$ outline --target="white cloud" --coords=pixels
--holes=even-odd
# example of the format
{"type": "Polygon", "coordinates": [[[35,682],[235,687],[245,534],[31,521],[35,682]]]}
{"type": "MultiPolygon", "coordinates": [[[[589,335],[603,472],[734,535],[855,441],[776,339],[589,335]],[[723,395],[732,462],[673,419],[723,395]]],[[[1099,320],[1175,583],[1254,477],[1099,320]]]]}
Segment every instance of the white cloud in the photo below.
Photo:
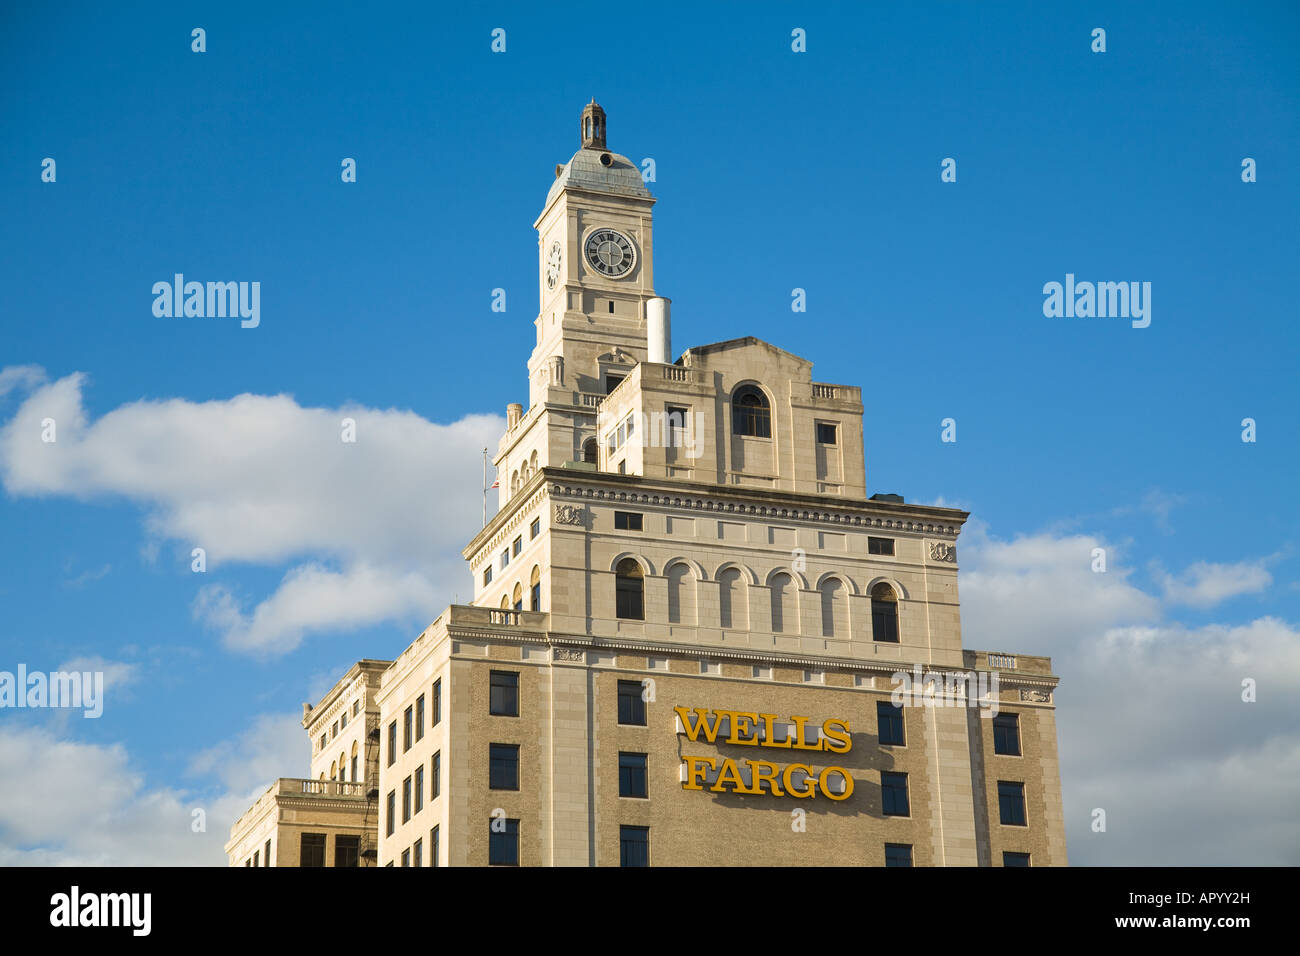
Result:
{"type": "Polygon", "coordinates": [[[0,399],[13,390],[26,391],[45,382],[47,378],[45,371],[40,367],[33,364],[23,366],[11,366],[0,370],[0,399]]]}
{"type": "Polygon", "coordinates": [[[1227,599],[1245,594],[1261,593],[1271,586],[1273,579],[1265,566],[1269,559],[1228,564],[1197,562],[1175,577],[1157,569],[1156,575],[1168,603],[1203,608],[1211,607],[1227,599]]]}
{"type": "MultiPolygon", "coordinates": [[[[1088,535],[1022,537],[1008,543],[986,537],[978,528],[962,554],[961,592],[964,646],[1050,656],[1061,683],[1056,696],[1059,745],[1070,862],[1076,865],[1300,864],[1300,827],[1293,808],[1300,803],[1300,720],[1293,702],[1300,697],[1300,629],[1270,616],[1239,625],[1215,624],[1192,627],[1166,620],[1171,606],[1130,583],[1120,550],[1088,535]],[[1108,571],[1095,574],[1090,567],[1095,547],[1107,547],[1108,571]],[[1090,827],[1094,807],[1107,811],[1107,832],[1095,834],[1090,827]],[[1257,703],[1242,701],[1242,680],[1257,681],[1257,703]]],[[[1195,565],[1178,579],[1190,583],[1201,579],[1195,565]]]]}
{"type": "Polygon", "coordinates": [[[0,866],[65,865],[224,865],[229,827],[264,788],[281,775],[307,772],[309,746],[296,718],[288,715],[259,716],[241,738],[205,752],[194,761],[193,772],[216,778],[223,787],[190,791],[168,787],[148,788],[122,744],[98,745],[67,740],[40,727],[10,727],[0,732],[0,803],[0,866]],[[193,832],[195,809],[205,812],[206,831],[193,832]]]}
{"type": "MultiPolygon", "coordinates": [[[[191,548],[205,548],[209,575],[234,561],[273,566],[302,561],[286,573],[278,591],[247,610],[221,582],[204,589],[197,606],[206,622],[220,626],[228,646],[255,653],[282,653],[295,647],[306,633],[330,627],[356,627],[406,617],[417,623],[437,613],[467,581],[459,549],[481,526],[481,448],[494,446],[505,424],[499,416],[471,415],[449,425],[436,425],[411,412],[348,406],[334,409],[300,407],[290,396],[239,395],[225,401],[141,401],[120,406],[91,422],[83,404],[84,375],[78,373],[35,387],[0,431],[0,477],[10,495],[64,495],[83,500],[124,497],[141,505],[148,535],[146,554],[160,541],[172,541],[188,566],[191,548]],[[49,417],[56,421],[57,441],[43,442],[41,421],[49,417]],[[341,441],[343,418],[356,421],[356,443],[341,441]]],[[[31,386],[40,380],[26,367],[2,373],[31,386]]]]}

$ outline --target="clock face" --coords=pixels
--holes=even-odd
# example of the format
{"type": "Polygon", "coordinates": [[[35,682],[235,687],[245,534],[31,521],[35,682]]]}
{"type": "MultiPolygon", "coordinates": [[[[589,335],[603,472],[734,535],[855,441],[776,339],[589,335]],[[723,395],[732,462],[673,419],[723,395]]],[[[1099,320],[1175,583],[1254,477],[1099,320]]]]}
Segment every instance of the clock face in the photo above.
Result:
{"type": "Polygon", "coordinates": [[[559,279],[562,260],[562,250],[561,243],[557,240],[552,243],[546,260],[546,281],[549,289],[554,289],[559,279]]]}
{"type": "Polygon", "coordinates": [[[586,258],[591,267],[601,274],[611,278],[619,278],[629,274],[636,262],[635,246],[629,238],[621,233],[611,229],[598,229],[589,235],[584,246],[586,258]]]}

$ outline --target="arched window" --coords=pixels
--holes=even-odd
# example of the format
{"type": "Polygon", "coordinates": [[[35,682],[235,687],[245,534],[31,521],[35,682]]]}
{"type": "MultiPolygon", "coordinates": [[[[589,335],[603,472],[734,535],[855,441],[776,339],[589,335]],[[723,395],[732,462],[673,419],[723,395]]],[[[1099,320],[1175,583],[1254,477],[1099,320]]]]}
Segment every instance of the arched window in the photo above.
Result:
{"type": "Polygon", "coordinates": [[[534,566],[531,573],[530,582],[530,611],[541,611],[541,594],[540,571],[539,566],[534,566]]]}
{"type": "Polygon", "coordinates": [[[339,775],[340,782],[345,782],[348,780],[345,754],[342,751],[338,759],[339,775]]]}
{"type": "Polygon", "coordinates": [[[616,616],[621,619],[644,620],[644,585],[643,572],[639,563],[631,558],[625,558],[616,567],[616,616]]]}
{"type": "Polygon", "coordinates": [[[590,463],[594,464],[598,463],[598,446],[595,437],[584,441],[582,448],[582,461],[586,463],[590,463]]]}
{"type": "Polygon", "coordinates": [[[735,568],[728,568],[719,575],[719,598],[721,627],[728,629],[745,629],[748,625],[747,600],[747,591],[741,571],[735,568]]]}
{"type": "Polygon", "coordinates": [[[523,605],[522,588],[520,583],[516,583],[513,592],[513,610],[523,610],[523,605]]]}
{"type": "Polygon", "coordinates": [[[668,614],[670,623],[696,624],[696,589],[695,578],[689,566],[680,562],[672,565],[667,572],[668,598],[668,614]]]}
{"type": "Polygon", "coordinates": [[[900,640],[898,622],[898,602],[894,591],[888,584],[881,582],[872,589],[871,594],[873,640],[877,641],[898,643],[900,640]]]}
{"type": "Polygon", "coordinates": [[[517,470],[512,474],[510,489],[512,494],[517,493],[521,484],[519,472],[517,470]]]}
{"type": "Polygon", "coordinates": [[[329,777],[331,781],[337,779],[337,762],[332,762],[329,773],[330,777],[329,777]]]}
{"type": "Polygon", "coordinates": [[[529,475],[535,473],[538,467],[538,453],[534,450],[530,456],[529,465],[529,475]]]}
{"type": "Polygon", "coordinates": [[[827,578],[821,586],[822,629],[824,637],[839,637],[844,638],[848,636],[848,623],[847,592],[844,584],[836,578],[827,578]]]}
{"type": "Polygon", "coordinates": [[[358,743],[354,740],[351,750],[351,780],[355,782],[358,780],[358,743]]]}
{"type": "Polygon", "coordinates": [[[795,597],[795,587],[792,577],[788,574],[782,573],[774,576],[770,581],[772,629],[774,633],[798,633],[799,627],[795,597]]]}
{"type": "Polygon", "coordinates": [[[736,390],[732,399],[732,412],[733,432],[737,435],[759,437],[771,437],[771,419],[770,406],[764,393],[757,386],[747,385],[736,390]]]}
{"type": "Polygon", "coordinates": [[[500,602],[500,609],[509,609],[509,596],[504,594],[503,595],[500,602]]]}

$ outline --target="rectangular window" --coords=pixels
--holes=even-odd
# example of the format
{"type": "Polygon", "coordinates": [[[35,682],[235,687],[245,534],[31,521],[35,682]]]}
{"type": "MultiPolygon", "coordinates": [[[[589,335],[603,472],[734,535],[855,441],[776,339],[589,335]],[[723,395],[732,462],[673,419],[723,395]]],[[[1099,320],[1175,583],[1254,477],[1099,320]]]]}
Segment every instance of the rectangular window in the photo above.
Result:
{"type": "Polygon", "coordinates": [[[489,788],[499,790],[519,790],[519,745],[491,743],[489,747],[489,788]]]}
{"type": "Polygon", "coordinates": [[[271,842],[269,839],[265,842],[263,858],[265,867],[271,867],[271,842]]]}
{"type": "Polygon", "coordinates": [[[401,867],[410,867],[410,849],[402,850],[401,859],[401,867]]]}
{"type": "Polygon", "coordinates": [[[665,405],[665,426],[667,430],[666,447],[677,448],[686,447],[686,427],[690,411],[688,407],[669,405],[665,405]]]}
{"type": "Polygon", "coordinates": [[[647,755],[643,753],[619,752],[619,797],[648,798],[647,779],[647,755]]]}
{"type": "Polygon", "coordinates": [[[493,575],[493,568],[490,564],[484,568],[483,575],[483,583],[485,586],[491,583],[493,575]]]}
{"type": "Polygon", "coordinates": [[[341,713],[340,722],[340,729],[346,729],[348,720],[348,715],[346,710],[341,713]]]}
{"type": "Polygon", "coordinates": [[[252,859],[252,867],[261,867],[260,858],[260,851],[254,851],[252,859]]]}
{"type": "Polygon", "coordinates": [[[530,525],[530,540],[536,538],[540,532],[540,518],[534,518],[530,525]]]}
{"type": "Polygon", "coordinates": [[[327,738],[326,734],[322,734],[320,738],[319,745],[319,750],[324,750],[327,745],[327,738]]]}
{"type": "Polygon", "coordinates": [[[391,836],[395,832],[396,820],[396,791],[394,790],[387,795],[386,812],[386,835],[391,836]]]}
{"type": "Polygon", "coordinates": [[[422,853],[423,845],[421,840],[416,840],[412,849],[412,865],[417,868],[423,866],[422,857],[422,853]]]}
{"type": "Polygon", "coordinates": [[[402,822],[405,823],[410,820],[412,813],[412,777],[408,776],[403,780],[402,803],[402,822]]]}
{"type": "Polygon", "coordinates": [[[910,816],[910,811],[907,787],[907,774],[896,772],[881,772],[882,803],[883,815],[910,816]]]}
{"type": "Polygon", "coordinates": [[[392,721],[389,726],[388,741],[388,758],[387,763],[390,767],[395,762],[397,746],[397,725],[396,721],[392,721]]]}
{"type": "Polygon", "coordinates": [[[500,866],[519,866],[519,821],[515,819],[497,820],[490,821],[489,842],[489,865],[500,866]]]}
{"type": "Polygon", "coordinates": [[[885,843],[885,867],[912,867],[912,845],[885,843]]]}
{"type": "Polygon", "coordinates": [[[901,706],[895,706],[889,701],[877,701],[878,736],[880,745],[905,746],[905,734],[903,712],[901,706]]]}
{"type": "Polygon", "coordinates": [[[331,740],[337,738],[339,730],[339,725],[338,721],[335,721],[332,726],[331,735],[331,740]]]}
{"type": "Polygon", "coordinates": [[[614,514],[614,528],[620,530],[634,530],[639,531],[643,530],[643,515],[640,513],[635,513],[616,511],[614,514]]]}
{"type": "Polygon", "coordinates": [[[1024,796],[1024,784],[1020,782],[998,781],[998,794],[1000,810],[1000,821],[1002,825],[1027,826],[1024,796]]]}
{"type": "Polygon", "coordinates": [[[422,810],[424,802],[424,768],[422,763],[416,770],[414,776],[414,812],[417,814],[422,810]]]}
{"type": "Polygon", "coordinates": [[[512,545],[512,552],[513,556],[518,556],[522,550],[522,536],[514,538],[512,545]]]}
{"type": "Polygon", "coordinates": [[[413,714],[413,707],[409,706],[404,710],[403,721],[403,752],[407,752],[411,748],[413,741],[413,729],[414,725],[413,714]]]}
{"type": "Polygon", "coordinates": [[[895,553],[895,546],[894,539],[877,537],[868,537],[868,548],[869,554],[893,556],[895,553]]]}
{"type": "Polygon", "coordinates": [[[354,717],[358,715],[360,706],[360,702],[359,699],[353,702],[352,709],[352,714],[354,717]]]}
{"type": "Polygon", "coordinates": [[[490,714],[502,716],[519,716],[519,672],[493,670],[490,674],[490,714]]]}
{"type": "Polygon", "coordinates": [[[531,585],[530,592],[530,611],[541,611],[541,584],[539,579],[537,582],[531,585]]]}
{"type": "Polygon", "coordinates": [[[350,779],[354,782],[358,782],[358,757],[355,753],[351,758],[351,772],[350,779]]]}
{"type": "Polygon", "coordinates": [[[647,726],[647,718],[642,683],[638,681],[618,680],[618,723],[624,725],[647,726]]]}
{"type": "Polygon", "coordinates": [[[993,729],[995,749],[995,754],[1021,756],[1021,751],[1018,724],[1018,715],[1014,713],[999,713],[993,719],[993,729]]]}
{"type": "Polygon", "coordinates": [[[440,751],[433,754],[431,765],[430,799],[436,799],[440,794],[440,768],[441,762],[440,751]]]}
{"type": "Polygon", "coordinates": [[[326,837],[325,833],[302,833],[300,847],[300,867],[325,867],[326,837]]]}
{"type": "Polygon", "coordinates": [[[434,682],[432,690],[433,697],[432,702],[432,726],[436,726],[441,721],[441,709],[442,697],[441,678],[434,682]]]}
{"type": "Polygon", "coordinates": [[[816,439],[817,443],[833,446],[837,444],[837,425],[834,423],[822,422],[816,422],[816,439]]]}
{"type": "Polygon", "coordinates": [[[1003,851],[1003,863],[1004,867],[1030,867],[1030,853],[1025,853],[1003,851]]]}
{"type": "Polygon", "coordinates": [[[641,826],[620,826],[620,867],[649,867],[649,828],[641,826]]]}
{"type": "Polygon", "coordinates": [[[430,867],[436,867],[440,865],[440,830],[439,826],[434,826],[431,831],[430,836],[430,867]]]}
{"type": "Polygon", "coordinates": [[[897,603],[891,600],[881,600],[873,598],[871,603],[873,636],[873,641],[899,643],[897,608],[897,603]]]}
{"type": "Polygon", "coordinates": [[[415,709],[415,738],[418,742],[424,736],[425,714],[425,698],[423,694],[417,698],[415,709]]]}
{"type": "Polygon", "coordinates": [[[353,835],[335,835],[335,868],[355,868],[359,866],[360,837],[353,835]]]}
{"type": "Polygon", "coordinates": [[[506,568],[508,566],[510,559],[510,553],[508,548],[501,553],[500,561],[500,565],[502,569],[506,568]]]}
{"type": "Polygon", "coordinates": [[[623,380],[625,376],[617,375],[607,374],[605,378],[605,388],[606,394],[611,393],[623,380]]]}

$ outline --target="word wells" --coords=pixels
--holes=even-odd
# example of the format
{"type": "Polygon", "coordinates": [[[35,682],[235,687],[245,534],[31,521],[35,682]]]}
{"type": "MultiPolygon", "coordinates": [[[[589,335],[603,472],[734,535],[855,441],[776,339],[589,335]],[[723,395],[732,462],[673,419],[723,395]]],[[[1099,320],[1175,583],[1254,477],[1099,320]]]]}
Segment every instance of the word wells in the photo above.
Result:
{"type": "MultiPolygon", "coordinates": [[[[802,798],[822,796],[838,801],[846,800],[854,790],[854,781],[845,768],[829,766],[819,770],[806,763],[794,762],[783,765],[763,759],[736,760],[729,757],[683,755],[681,773],[682,789],[802,798]]],[[[811,727],[809,717],[793,716],[784,721],[773,714],[675,707],[678,734],[694,742],[751,746],[786,750],[840,754],[849,752],[852,745],[848,721],[833,718],[811,727]]]]}

